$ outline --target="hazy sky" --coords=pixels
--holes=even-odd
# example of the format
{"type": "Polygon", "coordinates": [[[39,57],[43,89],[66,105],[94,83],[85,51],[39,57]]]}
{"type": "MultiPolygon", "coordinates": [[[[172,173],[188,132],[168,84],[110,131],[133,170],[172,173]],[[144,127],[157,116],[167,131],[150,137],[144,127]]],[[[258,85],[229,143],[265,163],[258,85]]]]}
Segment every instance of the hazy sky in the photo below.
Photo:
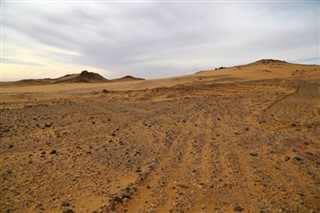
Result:
{"type": "Polygon", "coordinates": [[[320,64],[320,5],[319,1],[281,2],[274,1],[232,2],[158,2],[147,1],[141,2],[124,2],[38,1],[20,2],[2,1],[2,81],[30,78],[58,77],[70,73],[76,73],[86,70],[100,73],[107,78],[115,78],[130,74],[138,77],[151,78],[180,75],[217,67],[244,64],[264,58],[273,58],[297,63],[320,64]]]}

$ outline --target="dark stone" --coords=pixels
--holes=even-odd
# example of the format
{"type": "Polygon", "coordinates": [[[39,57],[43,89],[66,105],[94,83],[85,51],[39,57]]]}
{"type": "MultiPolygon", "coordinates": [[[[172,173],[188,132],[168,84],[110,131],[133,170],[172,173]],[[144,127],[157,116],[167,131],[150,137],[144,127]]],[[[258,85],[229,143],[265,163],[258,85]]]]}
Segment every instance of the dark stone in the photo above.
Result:
{"type": "Polygon", "coordinates": [[[52,154],[57,154],[57,151],[55,150],[53,150],[49,153],[52,154]]]}
{"type": "Polygon", "coordinates": [[[298,161],[302,161],[303,159],[297,156],[293,157],[293,159],[297,160],[298,161]]]}
{"type": "Polygon", "coordinates": [[[75,212],[71,209],[66,209],[68,210],[63,210],[63,213],[73,213],[75,212]]]}
{"type": "Polygon", "coordinates": [[[51,122],[47,122],[44,127],[46,127],[47,128],[52,126],[52,123],[51,122]]]}
{"type": "Polygon", "coordinates": [[[289,156],[285,156],[284,159],[285,161],[289,161],[290,159],[290,157],[289,156]]]}
{"type": "Polygon", "coordinates": [[[1,132],[9,132],[11,130],[9,129],[2,129],[1,132]]]}
{"type": "Polygon", "coordinates": [[[142,171],[139,169],[138,169],[134,172],[139,173],[142,171]]]}
{"type": "Polygon", "coordinates": [[[116,196],[114,200],[117,202],[122,202],[123,198],[118,196],[117,197],[116,196]]]}
{"type": "Polygon", "coordinates": [[[63,201],[61,204],[62,207],[70,206],[70,203],[66,201],[63,201]]]}
{"type": "Polygon", "coordinates": [[[108,93],[111,92],[105,89],[103,89],[102,92],[104,93],[108,93]]]}
{"type": "Polygon", "coordinates": [[[137,155],[141,155],[141,151],[136,151],[135,156],[137,155]]]}
{"type": "Polygon", "coordinates": [[[177,186],[180,186],[182,188],[190,188],[186,185],[182,184],[177,184],[177,186]]]}
{"type": "Polygon", "coordinates": [[[45,155],[46,153],[47,152],[43,151],[42,150],[41,155],[45,155]]]}
{"type": "Polygon", "coordinates": [[[42,204],[36,204],[36,208],[41,208],[42,206],[42,204]]]}
{"type": "Polygon", "coordinates": [[[9,149],[13,148],[13,145],[9,145],[8,149],[9,147],[9,149]]]}
{"type": "Polygon", "coordinates": [[[242,207],[238,205],[238,207],[237,205],[234,209],[234,211],[242,212],[243,208],[242,207]]]}
{"type": "Polygon", "coordinates": [[[250,155],[253,156],[258,156],[258,153],[256,152],[250,152],[250,155]]]}

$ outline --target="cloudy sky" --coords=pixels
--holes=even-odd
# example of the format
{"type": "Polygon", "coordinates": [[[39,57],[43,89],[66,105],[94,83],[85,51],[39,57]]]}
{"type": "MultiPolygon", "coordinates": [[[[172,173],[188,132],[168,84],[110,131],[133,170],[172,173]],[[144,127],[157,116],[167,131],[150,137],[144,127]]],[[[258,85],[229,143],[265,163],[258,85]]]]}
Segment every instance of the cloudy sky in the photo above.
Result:
{"type": "Polygon", "coordinates": [[[230,66],[248,63],[264,58],[271,58],[284,60],[297,63],[320,64],[320,22],[320,1],[279,2],[275,1],[243,1],[239,2],[231,1],[226,2],[192,1],[187,2],[136,1],[111,2],[105,1],[46,1],[2,1],[2,68],[1,81],[48,77],[52,78],[71,73],[76,73],[86,70],[99,73],[108,78],[115,78],[130,74],[139,77],[152,78],[181,75],[222,66],[230,66]]]}

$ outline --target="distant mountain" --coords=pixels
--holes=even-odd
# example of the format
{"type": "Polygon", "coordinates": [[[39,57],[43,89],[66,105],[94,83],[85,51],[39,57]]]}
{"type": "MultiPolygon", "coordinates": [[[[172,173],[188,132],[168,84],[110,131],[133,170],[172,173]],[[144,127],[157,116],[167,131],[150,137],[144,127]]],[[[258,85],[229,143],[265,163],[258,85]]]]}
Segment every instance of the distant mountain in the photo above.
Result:
{"type": "Polygon", "coordinates": [[[93,72],[89,72],[85,70],[80,73],[74,74],[70,74],[57,78],[52,79],[48,78],[42,79],[26,79],[15,82],[11,82],[19,85],[40,85],[49,84],[68,83],[94,83],[105,82],[109,82],[111,81],[107,79],[98,74],[93,72]]]}
{"type": "Polygon", "coordinates": [[[62,77],[55,79],[57,81],[54,83],[91,83],[106,82],[111,81],[107,79],[98,74],[93,72],[89,72],[85,70],[78,74],[72,74],[66,75],[62,77]]]}
{"type": "Polygon", "coordinates": [[[142,78],[137,78],[129,75],[119,78],[110,80],[105,78],[99,74],[97,73],[91,72],[87,72],[89,71],[85,70],[80,73],[70,74],[68,74],[57,78],[51,79],[52,78],[38,79],[26,79],[14,82],[7,82],[6,85],[21,85],[19,86],[38,85],[54,84],[65,83],[91,83],[116,82],[137,81],[146,80],[142,78]]]}
{"type": "Polygon", "coordinates": [[[117,82],[132,81],[139,81],[144,80],[146,79],[134,77],[129,75],[116,79],[112,79],[113,82],[117,82]]]}

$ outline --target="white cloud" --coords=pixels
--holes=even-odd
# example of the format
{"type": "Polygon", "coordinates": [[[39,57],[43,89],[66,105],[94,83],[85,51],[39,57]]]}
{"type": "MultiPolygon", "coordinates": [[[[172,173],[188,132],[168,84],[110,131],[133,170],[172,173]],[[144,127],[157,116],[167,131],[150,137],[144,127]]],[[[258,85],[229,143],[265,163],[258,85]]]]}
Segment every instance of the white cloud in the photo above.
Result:
{"type": "Polygon", "coordinates": [[[265,57],[304,63],[319,63],[319,2],[237,2],[192,3],[188,2],[171,3],[151,2],[118,3],[114,2],[42,2],[17,3],[7,2],[3,3],[3,56],[5,65],[2,71],[3,79],[33,78],[54,77],[72,72],[79,72],[84,69],[95,70],[108,78],[113,78],[129,74],[147,78],[171,76],[194,72],[198,70],[220,66],[227,66],[245,63],[265,57]]]}

